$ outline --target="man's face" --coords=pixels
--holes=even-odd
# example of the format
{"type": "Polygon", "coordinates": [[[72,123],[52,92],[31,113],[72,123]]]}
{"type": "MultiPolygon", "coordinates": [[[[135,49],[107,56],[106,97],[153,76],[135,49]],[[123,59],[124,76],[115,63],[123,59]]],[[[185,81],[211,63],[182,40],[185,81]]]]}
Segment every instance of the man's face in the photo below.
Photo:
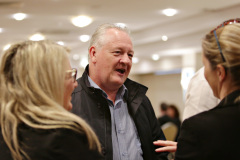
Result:
{"type": "Polygon", "coordinates": [[[106,31],[105,36],[103,39],[103,44],[100,48],[94,47],[90,48],[91,60],[95,69],[92,71],[90,76],[96,84],[104,90],[106,91],[117,90],[122,86],[129,74],[132,64],[132,58],[134,53],[133,48],[133,46],[130,38],[128,34],[122,31],[120,31],[116,29],[110,29],[106,31]]]}

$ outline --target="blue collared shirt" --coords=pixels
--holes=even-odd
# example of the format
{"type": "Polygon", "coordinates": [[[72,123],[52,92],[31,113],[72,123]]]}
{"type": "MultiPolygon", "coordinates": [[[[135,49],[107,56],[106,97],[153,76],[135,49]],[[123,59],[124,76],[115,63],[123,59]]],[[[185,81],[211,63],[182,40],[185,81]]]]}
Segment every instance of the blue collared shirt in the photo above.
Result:
{"type": "Polygon", "coordinates": [[[103,96],[107,99],[111,114],[112,130],[112,137],[113,155],[113,159],[116,160],[143,160],[142,154],[143,154],[141,147],[140,139],[139,138],[136,127],[132,118],[129,114],[127,106],[127,103],[124,97],[125,96],[127,96],[128,92],[127,88],[123,85],[118,91],[117,96],[116,94],[115,105],[109,98],[108,100],[108,96],[105,91],[103,91],[88,75],[88,79],[90,83],[90,86],[96,88],[101,89],[103,92],[103,96]]]}

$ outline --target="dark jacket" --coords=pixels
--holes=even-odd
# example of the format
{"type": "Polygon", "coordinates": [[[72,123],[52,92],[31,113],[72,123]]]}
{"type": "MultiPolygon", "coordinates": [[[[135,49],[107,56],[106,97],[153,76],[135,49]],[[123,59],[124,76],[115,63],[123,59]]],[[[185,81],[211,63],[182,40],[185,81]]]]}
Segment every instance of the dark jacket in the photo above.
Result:
{"type": "Polygon", "coordinates": [[[235,98],[240,95],[240,89],[230,94],[219,103],[215,108],[205,112],[203,112],[190,118],[185,120],[182,125],[179,138],[178,139],[178,143],[176,155],[176,160],[235,160],[239,159],[240,132],[240,102],[234,103],[235,98]]]}
{"type": "MultiPolygon", "coordinates": [[[[69,129],[46,129],[48,130],[40,129],[34,129],[29,127],[25,125],[20,125],[18,132],[18,136],[20,144],[22,148],[32,160],[90,160],[98,160],[103,158],[96,150],[89,150],[87,139],[86,135],[80,134],[73,131],[69,129]]],[[[13,160],[9,149],[3,140],[2,133],[0,133],[0,160],[13,160]]]]}
{"type": "MultiPolygon", "coordinates": [[[[102,90],[91,88],[88,79],[88,67],[87,67],[81,78],[77,80],[78,86],[74,91],[72,95],[72,101],[73,107],[72,112],[76,114],[86,120],[90,125],[93,129],[97,135],[101,143],[102,147],[102,152],[106,160],[112,160],[113,154],[112,148],[111,123],[111,119],[110,110],[106,99],[102,95],[102,90]]],[[[140,139],[143,152],[143,156],[145,160],[155,160],[161,157],[163,160],[167,159],[167,153],[156,153],[154,148],[153,141],[161,139],[166,139],[158,123],[153,109],[151,104],[149,100],[145,94],[148,89],[144,86],[128,79],[124,84],[128,90],[128,95],[127,100],[129,113],[132,117],[135,123],[140,139]]]]}

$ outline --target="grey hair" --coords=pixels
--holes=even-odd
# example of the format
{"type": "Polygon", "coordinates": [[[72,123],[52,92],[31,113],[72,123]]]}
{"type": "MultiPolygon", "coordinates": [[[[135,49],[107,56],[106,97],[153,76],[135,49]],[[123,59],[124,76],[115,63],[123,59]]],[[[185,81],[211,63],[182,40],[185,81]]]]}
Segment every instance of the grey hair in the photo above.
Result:
{"type": "Polygon", "coordinates": [[[107,30],[112,29],[116,29],[120,31],[122,31],[128,34],[131,39],[130,32],[130,30],[125,26],[120,25],[116,24],[106,23],[107,24],[103,24],[98,27],[97,28],[93,34],[90,41],[88,50],[93,46],[99,47],[98,48],[103,46],[104,42],[104,38],[106,37],[102,36],[105,34],[107,30]]]}

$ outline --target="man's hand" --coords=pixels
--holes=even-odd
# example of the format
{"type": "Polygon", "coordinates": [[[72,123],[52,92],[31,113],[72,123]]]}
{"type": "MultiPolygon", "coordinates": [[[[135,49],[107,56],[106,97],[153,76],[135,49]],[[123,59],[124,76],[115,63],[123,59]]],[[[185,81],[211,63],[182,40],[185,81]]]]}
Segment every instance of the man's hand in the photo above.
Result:
{"type": "Polygon", "coordinates": [[[167,141],[163,140],[159,140],[152,143],[157,146],[164,146],[155,150],[157,152],[176,152],[177,148],[177,142],[169,141],[165,140],[167,141]]]}

